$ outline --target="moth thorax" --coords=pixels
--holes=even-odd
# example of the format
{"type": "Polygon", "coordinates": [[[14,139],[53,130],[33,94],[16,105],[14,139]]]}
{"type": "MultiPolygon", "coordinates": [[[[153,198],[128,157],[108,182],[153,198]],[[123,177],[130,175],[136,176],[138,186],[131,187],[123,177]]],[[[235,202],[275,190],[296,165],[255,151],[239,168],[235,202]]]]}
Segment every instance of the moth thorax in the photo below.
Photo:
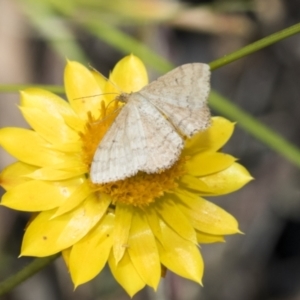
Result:
{"type": "Polygon", "coordinates": [[[127,103],[128,101],[129,95],[131,94],[126,93],[123,93],[119,94],[116,98],[116,100],[121,102],[122,103],[127,103]]]}

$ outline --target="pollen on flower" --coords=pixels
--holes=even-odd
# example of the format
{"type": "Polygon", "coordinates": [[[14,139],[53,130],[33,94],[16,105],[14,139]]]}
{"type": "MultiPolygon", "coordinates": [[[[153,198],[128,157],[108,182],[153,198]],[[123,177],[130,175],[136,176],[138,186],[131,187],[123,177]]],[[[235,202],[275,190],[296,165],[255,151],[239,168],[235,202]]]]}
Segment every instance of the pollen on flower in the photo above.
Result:
{"type": "Polygon", "coordinates": [[[159,197],[163,196],[165,192],[172,192],[177,186],[177,179],[181,177],[185,172],[184,166],[186,161],[185,158],[180,158],[172,167],[159,173],[148,174],[144,172],[139,172],[134,176],[121,180],[109,183],[94,185],[95,188],[100,192],[111,195],[113,204],[120,203],[142,208],[158,200],[159,197]]]}
{"type": "MultiPolygon", "coordinates": [[[[134,176],[121,180],[109,183],[101,184],[96,184],[90,183],[93,190],[110,195],[112,199],[112,204],[121,203],[138,207],[143,207],[148,205],[164,195],[165,192],[170,192],[176,188],[177,186],[176,180],[185,173],[184,168],[185,158],[180,158],[172,167],[159,173],[148,174],[144,172],[140,172],[134,176]]],[[[104,102],[101,103],[101,111],[99,119],[96,120],[91,114],[88,114],[88,120],[84,132],[80,133],[83,147],[82,156],[84,163],[90,168],[93,157],[98,145],[120,111],[118,108],[118,101],[114,101],[115,104],[106,106],[104,102]]]]}
{"type": "Polygon", "coordinates": [[[100,117],[96,120],[89,111],[88,118],[84,132],[79,133],[82,141],[82,159],[89,169],[95,152],[100,142],[118,114],[120,110],[118,109],[119,107],[118,101],[113,101],[111,105],[106,106],[104,101],[102,101],[100,111],[100,117]]]}

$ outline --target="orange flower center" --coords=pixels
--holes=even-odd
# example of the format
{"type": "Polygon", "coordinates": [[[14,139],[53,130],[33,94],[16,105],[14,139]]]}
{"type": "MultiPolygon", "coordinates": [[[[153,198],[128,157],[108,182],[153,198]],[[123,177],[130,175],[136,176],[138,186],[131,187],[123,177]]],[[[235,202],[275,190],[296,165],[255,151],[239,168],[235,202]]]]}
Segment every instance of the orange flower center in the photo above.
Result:
{"type": "MultiPolygon", "coordinates": [[[[144,207],[155,201],[166,192],[172,192],[177,186],[176,180],[185,173],[184,168],[186,158],[180,158],[172,167],[157,173],[148,174],[144,172],[139,172],[135,175],[122,180],[103,184],[95,184],[91,183],[92,189],[98,192],[107,194],[111,196],[113,204],[120,203],[130,205],[137,207],[144,207]]],[[[94,154],[100,142],[120,111],[117,100],[114,105],[106,106],[102,101],[100,118],[97,120],[93,118],[91,114],[89,114],[87,123],[84,132],[80,134],[83,144],[83,149],[82,156],[83,160],[88,166],[90,169],[94,154]]]]}

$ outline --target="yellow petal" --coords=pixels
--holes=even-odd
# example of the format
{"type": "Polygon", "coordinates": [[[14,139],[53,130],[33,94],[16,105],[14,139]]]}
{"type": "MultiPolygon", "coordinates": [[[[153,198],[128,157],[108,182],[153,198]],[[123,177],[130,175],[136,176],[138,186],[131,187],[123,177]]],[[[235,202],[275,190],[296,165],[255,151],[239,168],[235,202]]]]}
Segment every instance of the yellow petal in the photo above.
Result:
{"type": "Polygon", "coordinates": [[[73,282],[75,287],[88,281],[92,279],[101,272],[105,265],[108,260],[112,245],[112,236],[114,220],[114,214],[107,214],[96,226],[91,232],[90,232],[82,239],[73,246],[71,251],[69,263],[69,268],[73,282]]]}
{"type": "Polygon", "coordinates": [[[61,251],[75,244],[87,234],[103,216],[107,210],[108,204],[103,201],[99,202],[95,195],[91,195],[84,203],[74,210],[70,212],[53,219],[51,219],[56,210],[53,210],[42,212],[30,223],[25,233],[22,245],[21,256],[33,256],[42,257],[51,255],[61,251]]]}
{"type": "Polygon", "coordinates": [[[36,167],[20,162],[17,162],[10,165],[3,170],[0,174],[0,186],[2,186],[7,191],[17,186],[30,180],[29,178],[24,177],[24,175],[26,175],[36,170],[36,167]]]}
{"type": "Polygon", "coordinates": [[[228,168],[220,172],[200,178],[200,180],[210,187],[211,191],[216,195],[221,195],[225,194],[230,193],[239,189],[247,183],[253,179],[253,178],[245,168],[241,164],[235,163],[228,168]]]}
{"type": "Polygon", "coordinates": [[[142,279],[146,284],[152,287],[156,290],[160,279],[161,273],[161,267],[160,260],[156,244],[155,238],[147,222],[144,214],[136,212],[133,217],[128,242],[128,253],[132,263],[142,279]]]}
{"type": "Polygon", "coordinates": [[[191,138],[186,140],[185,147],[183,153],[185,155],[191,155],[199,152],[208,151],[213,152],[218,150],[223,147],[232,135],[234,128],[234,124],[226,119],[221,117],[212,117],[212,125],[208,129],[203,132],[200,132],[191,138]]]}
{"type": "Polygon", "coordinates": [[[173,199],[171,194],[166,197],[155,206],[157,212],[161,217],[164,221],[166,223],[178,234],[183,238],[188,240],[196,244],[197,243],[196,234],[194,229],[190,221],[186,217],[178,208],[176,204],[170,199],[173,199]],[[167,198],[169,199],[164,199],[167,198]]]}
{"type": "Polygon", "coordinates": [[[25,90],[21,92],[21,106],[25,108],[33,108],[41,110],[45,112],[49,115],[56,119],[63,119],[70,127],[79,131],[83,128],[84,124],[78,117],[75,113],[70,104],[61,98],[54,94],[48,91],[36,88],[31,88],[25,90]]]}
{"type": "Polygon", "coordinates": [[[235,218],[224,210],[216,205],[192,193],[186,192],[188,191],[178,189],[176,194],[182,202],[177,204],[182,212],[190,219],[195,229],[196,229],[204,233],[215,235],[223,235],[239,233],[238,224],[235,218]]]}
{"type": "Polygon", "coordinates": [[[216,195],[213,193],[215,192],[211,190],[210,186],[205,183],[198,178],[195,177],[190,175],[185,175],[180,178],[179,187],[187,189],[191,189],[198,192],[201,195],[211,195],[209,196],[216,195]]]}
{"type": "Polygon", "coordinates": [[[186,162],[185,166],[188,174],[195,176],[202,176],[212,174],[223,170],[227,168],[232,165],[235,161],[236,159],[228,154],[212,152],[207,152],[203,153],[197,154],[193,156],[186,162]]]}
{"type": "Polygon", "coordinates": [[[117,264],[119,263],[119,262],[122,258],[126,250],[126,246],[128,243],[129,232],[130,230],[133,212],[133,210],[128,206],[126,206],[118,204],[116,207],[115,214],[116,215],[115,220],[115,225],[113,237],[113,252],[114,258],[117,264]]]}
{"type": "Polygon", "coordinates": [[[56,118],[46,112],[48,111],[35,108],[19,107],[24,117],[31,127],[33,129],[41,136],[50,143],[55,144],[62,144],[72,142],[79,142],[79,135],[66,124],[62,118],[56,118]]]}
{"type": "Polygon", "coordinates": [[[37,180],[49,180],[53,181],[64,180],[76,177],[86,173],[88,171],[87,170],[86,166],[82,166],[82,168],[80,169],[68,171],[64,170],[59,170],[55,168],[49,167],[44,168],[40,168],[31,173],[27,174],[26,177],[29,178],[37,180]]]}
{"type": "MultiPolygon", "coordinates": [[[[67,212],[68,212],[77,206],[81,203],[93,192],[87,180],[84,180],[81,185],[79,185],[76,189],[72,191],[71,195],[66,200],[57,210],[55,214],[54,213],[53,218],[55,218],[67,212]]],[[[108,201],[108,196],[102,195],[98,195],[100,201],[104,201],[110,203],[109,199],[108,201]]]]}
{"type": "Polygon", "coordinates": [[[146,85],[148,84],[148,77],[147,72],[145,66],[141,60],[137,57],[131,54],[125,57],[118,62],[114,68],[109,78],[113,83],[117,85],[122,92],[130,93],[138,91],[146,85]]]}
{"type": "Polygon", "coordinates": [[[62,251],[62,256],[68,269],[69,269],[69,261],[72,247],[70,247],[62,251]]]}
{"type": "Polygon", "coordinates": [[[107,79],[100,73],[94,70],[91,70],[91,73],[96,81],[101,90],[104,91],[107,81],[107,79]]]}
{"type": "Polygon", "coordinates": [[[149,205],[147,208],[147,210],[145,211],[147,218],[148,223],[152,231],[156,238],[160,241],[162,240],[162,234],[160,226],[160,218],[157,213],[155,209],[153,209],[153,205],[149,205]]]}
{"type": "Polygon", "coordinates": [[[41,168],[36,169],[35,171],[26,175],[26,177],[38,180],[60,180],[77,177],[79,175],[86,174],[88,171],[88,166],[84,164],[76,154],[72,155],[66,153],[66,157],[68,157],[68,160],[55,164],[41,168]]]}
{"type": "Polygon", "coordinates": [[[100,115],[101,101],[103,98],[103,92],[92,74],[90,70],[89,70],[81,64],[77,62],[73,61],[68,61],[65,70],[64,78],[67,97],[72,107],[81,119],[86,120],[87,118],[87,114],[89,110],[96,119],[100,115]]]}
{"type": "Polygon", "coordinates": [[[197,246],[193,243],[184,239],[177,234],[172,230],[161,220],[161,226],[163,237],[162,243],[157,243],[162,264],[169,269],[175,273],[181,276],[197,282],[197,283],[201,283],[204,267],[203,261],[200,253],[197,246]]]}
{"type": "Polygon", "coordinates": [[[109,266],[111,271],[113,275],[117,281],[126,291],[130,296],[131,298],[134,295],[146,285],[143,281],[140,276],[137,272],[131,261],[127,252],[125,252],[125,254],[120,262],[117,264],[114,258],[114,255],[111,254],[109,258],[109,266]]]}
{"type": "Polygon", "coordinates": [[[52,166],[56,164],[64,163],[70,161],[77,161],[80,159],[75,156],[70,154],[65,154],[61,152],[50,149],[51,145],[47,142],[35,132],[30,130],[19,128],[4,128],[0,130],[0,145],[9,153],[19,160],[26,163],[36,166],[52,166]]]}
{"type": "Polygon", "coordinates": [[[148,84],[148,77],[146,69],[144,65],[140,59],[133,55],[129,55],[120,60],[116,65],[110,75],[105,88],[105,94],[106,104],[107,104],[114,100],[118,94],[124,92],[129,93],[138,91],[146,85],[148,84]]]}
{"type": "Polygon", "coordinates": [[[75,142],[70,142],[60,143],[52,144],[52,149],[64,152],[75,153],[75,152],[77,153],[81,151],[82,151],[82,140],[78,140],[75,142]]]}
{"type": "Polygon", "coordinates": [[[60,205],[67,199],[68,195],[68,185],[60,183],[57,183],[41,181],[32,180],[27,182],[22,183],[6,192],[2,198],[1,204],[7,207],[18,210],[25,211],[42,211],[52,209],[60,205]]]}
{"type": "Polygon", "coordinates": [[[197,236],[197,240],[199,244],[206,244],[220,242],[225,242],[224,237],[222,236],[216,235],[212,235],[198,231],[196,231],[197,236]]]}

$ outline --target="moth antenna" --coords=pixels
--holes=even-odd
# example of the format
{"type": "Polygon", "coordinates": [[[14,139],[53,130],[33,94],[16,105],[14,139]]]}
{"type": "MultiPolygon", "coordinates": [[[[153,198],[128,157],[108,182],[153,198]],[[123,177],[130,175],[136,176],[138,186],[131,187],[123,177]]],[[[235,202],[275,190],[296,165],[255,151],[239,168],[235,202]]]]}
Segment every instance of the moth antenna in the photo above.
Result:
{"type": "Polygon", "coordinates": [[[109,93],[104,93],[87,96],[84,96],[72,99],[75,100],[77,100],[89,98],[96,97],[104,95],[114,94],[115,95],[119,95],[119,93],[115,92],[107,92],[109,93]]]}
{"type": "Polygon", "coordinates": [[[120,94],[124,92],[125,91],[123,91],[113,82],[108,78],[99,72],[99,71],[89,64],[88,64],[91,69],[102,77],[108,82],[117,90],[121,93],[120,94]]]}
{"type": "Polygon", "coordinates": [[[91,69],[102,77],[106,80],[108,80],[108,78],[101,73],[89,63],[88,65],[90,69],[91,69]]]}

